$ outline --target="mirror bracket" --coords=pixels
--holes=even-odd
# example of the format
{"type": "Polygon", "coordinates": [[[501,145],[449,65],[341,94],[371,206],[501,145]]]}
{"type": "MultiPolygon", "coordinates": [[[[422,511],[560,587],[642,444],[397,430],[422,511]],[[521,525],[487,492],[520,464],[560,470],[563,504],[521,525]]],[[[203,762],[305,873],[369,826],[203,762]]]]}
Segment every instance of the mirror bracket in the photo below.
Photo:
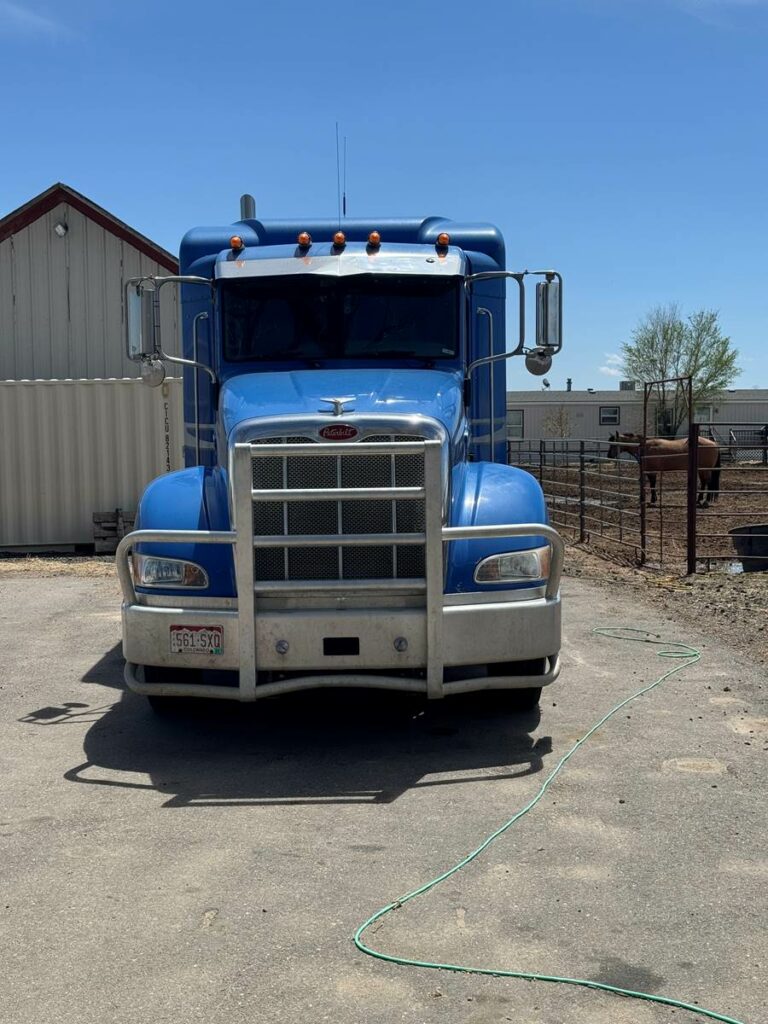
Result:
{"type": "Polygon", "coordinates": [[[200,369],[209,374],[213,383],[218,383],[215,371],[209,366],[198,361],[170,355],[163,351],[160,330],[160,290],[166,283],[207,285],[213,294],[214,284],[213,279],[193,275],[147,276],[129,279],[126,283],[126,300],[127,316],[126,349],[128,358],[136,362],[144,363],[159,359],[172,363],[191,366],[200,369]],[[143,351],[145,339],[151,339],[151,351],[143,351]]]}
{"type": "MultiPolygon", "coordinates": [[[[527,269],[519,272],[505,271],[484,271],[468,275],[464,279],[465,290],[468,292],[472,284],[477,281],[512,278],[517,282],[519,291],[519,330],[517,347],[507,353],[503,353],[493,358],[501,359],[516,355],[523,355],[544,348],[551,357],[562,349],[562,276],[559,272],[549,269],[531,271],[527,269]],[[543,277],[545,281],[537,283],[537,344],[532,348],[526,347],[525,302],[524,279],[528,276],[543,277]],[[546,305],[549,316],[547,322],[549,326],[553,327],[557,336],[555,344],[542,343],[539,336],[545,330],[541,320],[539,295],[547,296],[546,305]],[[543,286],[548,289],[542,293],[539,289],[543,286]],[[549,291],[553,286],[554,292],[549,291]]],[[[467,371],[467,377],[476,366],[488,362],[490,358],[486,357],[470,364],[467,371]]]]}

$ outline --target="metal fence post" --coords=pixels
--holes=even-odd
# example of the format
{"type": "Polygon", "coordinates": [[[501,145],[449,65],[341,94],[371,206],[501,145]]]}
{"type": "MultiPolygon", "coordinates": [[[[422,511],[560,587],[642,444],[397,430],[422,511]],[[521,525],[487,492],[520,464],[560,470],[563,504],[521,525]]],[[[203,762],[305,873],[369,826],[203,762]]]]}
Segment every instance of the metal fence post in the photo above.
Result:
{"type": "Polygon", "coordinates": [[[540,438],[539,445],[539,481],[543,488],[543,472],[545,461],[545,441],[540,438]]]}
{"type": "Polygon", "coordinates": [[[646,493],[643,469],[641,460],[637,460],[639,487],[639,519],[640,541],[640,557],[639,564],[644,565],[647,559],[647,526],[646,503],[646,493]]]}
{"type": "Polygon", "coordinates": [[[690,422],[689,426],[688,445],[689,451],[687,489],[687,574],[690,575],[696,572],[697,495],[698,483],[699,424],[690,422]]]}
{"type": "Polygon", "coordinates": [[[579,542],[584,543],[586,539],[585,502],[586,497],[585,492],[585,442],[581,439],[579,454],[579,542]]]}

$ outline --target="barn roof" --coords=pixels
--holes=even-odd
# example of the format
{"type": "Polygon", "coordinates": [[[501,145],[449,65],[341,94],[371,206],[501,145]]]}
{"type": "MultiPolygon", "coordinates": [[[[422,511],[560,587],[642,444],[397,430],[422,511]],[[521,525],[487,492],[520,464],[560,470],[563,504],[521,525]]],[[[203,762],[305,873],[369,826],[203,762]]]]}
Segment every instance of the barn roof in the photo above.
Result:
{"type": "Polygon", "coordinates": [[[85,196],[64,183],[56,183],[0,220],[0,242],[17,233],[62,203],[68,204],[118,238],[125,241],[173,274],[178,274],[178,260],[172,254],[143,235],[85,196]]]}

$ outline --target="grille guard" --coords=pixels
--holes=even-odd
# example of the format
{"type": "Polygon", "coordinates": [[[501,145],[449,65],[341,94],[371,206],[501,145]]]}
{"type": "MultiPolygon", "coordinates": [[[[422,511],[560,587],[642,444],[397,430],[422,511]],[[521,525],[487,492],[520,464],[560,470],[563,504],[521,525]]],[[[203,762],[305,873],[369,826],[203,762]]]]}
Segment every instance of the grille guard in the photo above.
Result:
{"type": "MultiPolygon", "coordinates": [[[[287,444],[236,444],[233,455],[234,531],[138,530],[125,536],[117,547],[116,564],[125,609],[139,604],[129,564],[130,551],[139,543],[222,544],[233,545],[238,598],[239,687],[215,693],[216,687],[165,685],[161,691],[227,697],[249,701],[268,694],[263,685],[257,688],[256,637],[256,604],[258,597],[278,593],[391,591],[423,595],[426,632],[426,694],[437,699],[456,689],[455,684],[443,683],[444,544],[451,541],[531,536],[547,538],[552,548],[551,568],[544,595],[548,603],[557,599],[564,555],[563,540],[553,528],[543,524],[517,524],[447,527],[442,524],[441,442],[429,440],[412,442],[287,444]],[[335,501],[372,499],[424,501],[425,528],[423,533],[386,533],[386,544],[423,545],[425,573],[422,579],[372,579],[261,581],[254,580],[254,552],[255,548],[340,547],[369,545],[380,537],[370,534],[294,535],[253,535],[253,510],[255,501],[306,502],[322,499],[335,501]],[[281,458],[299,454],[306,457],[386,455],[424,455],[424,484],[420,487],[301,489],[266,490],[253,487],[253,458],[281,458]]],[[[269,694],[307,687],[306,678],[268,684],[269,694]]],[[[552,681],[560,667],[554,657],[548,673],[539,683],[552,681]]],[[[387,685],[360,674],[356,685],[367,678],[365,685],[387,685]]],[[[126,677],[136,683],[136,666],[130,666],[126,677]]],[[[502,680],[486,681],[486,686],[502,685],[502,680]]],[[[538,685],[536,676],[527,685],[538,685]]],[[[424,689],[415,680],[413,688],[424,689]]]]}

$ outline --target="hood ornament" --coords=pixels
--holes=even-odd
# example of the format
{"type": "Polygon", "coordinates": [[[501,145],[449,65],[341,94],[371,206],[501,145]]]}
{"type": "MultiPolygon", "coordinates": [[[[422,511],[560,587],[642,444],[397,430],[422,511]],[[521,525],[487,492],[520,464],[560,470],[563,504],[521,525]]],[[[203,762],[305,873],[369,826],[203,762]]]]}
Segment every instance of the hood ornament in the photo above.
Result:
{"type": "MultiPolygon", "coordinates": [[[[326,398],[320,398],[319,400],[330,404],[334,407],[330,410],[324,409],[317,410],[321,412],[334,416],[339,417],[343,415],[345,411],[344,406],[348,403],[354,401],[354,396],[350,396],[339,398],[334,397],[326,398]]],[[[354,409],[346,410],[347,411],[354,411],[354,409]]]]}

